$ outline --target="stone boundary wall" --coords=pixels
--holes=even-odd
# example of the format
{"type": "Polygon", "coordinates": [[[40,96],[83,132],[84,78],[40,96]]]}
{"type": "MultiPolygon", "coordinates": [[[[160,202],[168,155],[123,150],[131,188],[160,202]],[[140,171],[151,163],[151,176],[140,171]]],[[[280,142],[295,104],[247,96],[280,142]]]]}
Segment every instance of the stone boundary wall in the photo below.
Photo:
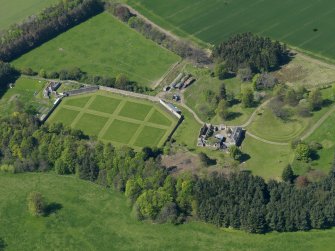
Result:
{"type": "Polygon", "coordinates": [[[102,86],[99,86],[99,89],[105,91],[111,92],[119,94],[126,96],[128,96],[137,98],[146,99],[155,102],[159,102],[159,98],[156,97],[138,93],[127,91],[114,88],[102,86]]]}
{"type": "Polygon", "coordinates": [[[87,87],[74,90],[69,91],[65,91],[63,94],[66,96],[73,96],[82,94],[87,93],[94,92],[98,90],[99,90],[99,86],[89,86],[91,87],[87,87]]]}
{"type": "Polygon", "coordinates": [[[42,114],[41,118],[40,116],[40,121],[43,123],[47,120],[52,113],[57,107],[61,102],[63,97],[59,97],[61,98],[57,98],[53,105],[53,106],[46,114],[42,114]]]}

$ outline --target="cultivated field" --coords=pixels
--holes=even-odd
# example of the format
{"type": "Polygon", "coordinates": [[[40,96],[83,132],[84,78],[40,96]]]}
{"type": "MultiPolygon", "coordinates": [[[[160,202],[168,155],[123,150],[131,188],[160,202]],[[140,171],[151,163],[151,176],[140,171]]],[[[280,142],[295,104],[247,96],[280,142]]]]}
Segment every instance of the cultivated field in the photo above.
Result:
{"type": "Polygon", "coordinates": [[[30,67],[38,72],[41,68],[47,71],[58,71],[64,68],[77,67],[91,75],[95,75],[115,77],[118,73],[124,73],[130,80],[135,81],[142,85],[150,86],[156,82],[173,64],[179,60],[178,56],[149,40],[116,19],[111,15],[107,13],[102,13],[64,33],[34,50],[24,55],[14,62],[14,65],[18,67],[30,67]]]}
{"type": "Polygon", "coordinates": [[[42,91],[46,84],[46,81],[40,81],[23,77],[20,77],[16,82],[12,89],[8,89],[2,96],[0,94],[0,117],[3,116],[9,115],[16,110],[18,106],[21,106],[21,109],[27,109],[30,107],[35,109],[39,113],[45,113],[52,105],[52,100],[47,99],[43,98],[42,91]]]}
{"type": "Polygon", "coordinates": [[[162,145],[176,124],[177,120],[173,116],[160,105],[148,101],[117,95],[101,91],[95,93],[66,98],[62,102],[48,120],[48,122],[60,122],[68,126],[81,130],[89,136],[96,136],[97,138],[106,142],[111,142],[116,145],[128,145],[137,148],[148,146],[153,147],[162,145]]]}
{"type": "Polygon", "coordinates": [[[297,0],[293,1],[289,0],[282,1],[272,0],[259,1],[239,0],[229,0],[225,1],[211,0],[172,0],[168,1],[146,0],[128,0],[127,2],[136,9],[158,24],[175,33],[181,36],[214,44],[216,44],[235,33],[250,31],[271,37],[307,51],[329,58],[335,59],[335,47],[333,41],[335,37],[333,30],[333,25],[335,22],[335,6],[334,1],[330,0],[311,1],[297,0]]]}
{"type": "Polygon", "coordinates": [[[0,0],[0,30],[7,28],[12,24],[22,21],[29,16],[37,14],[38,12],[54,3],[59,2],[56,0],[23,0],[25,1],[19,0],[0,0]]]}
{"type": "Polygon", "coordinates": [[[226,229],[218,229],[210,224],[193,222],[178,226],[170,224],[151,224],[147,222],[139,222],[131,217],[131,212],[124,195],[100,187],[92,183],[70,177],[58,176],[51,174],[28,173],[14,175],[0,174],[0,225],[5,227],[0,227],[0,236],[6,243],[8,251],[25,250],[46,250],[52,248],[58,250],[165,250],[210,250],[269,251],[293,250],[328,251],[333,250],[333,238],[335,230],[330,230],[292,233],[272,233],[264,235],[257,235],[226,229]],[[49,204],[53,205],[52,209],[47,217],[33,217],[28,213],[26,199],[29,192],[37,190],[42,193],[49,204]]]}

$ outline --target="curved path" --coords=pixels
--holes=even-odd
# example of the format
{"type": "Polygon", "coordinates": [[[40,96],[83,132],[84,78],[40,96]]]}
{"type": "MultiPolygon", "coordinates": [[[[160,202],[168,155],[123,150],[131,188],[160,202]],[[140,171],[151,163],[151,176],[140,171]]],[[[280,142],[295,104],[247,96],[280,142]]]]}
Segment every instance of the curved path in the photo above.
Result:
{"type": "MultiPolygon", "coordinates": [[[[306,132],[301,136],[301,140],[305,140],[306,139],[314,133],[325,121],[332,113],[335,113],[335,105],[325,114],[306,132]]],[[[267,140],[258,136],[255,135],[248,131],[247,130],[246,134],[251,137],[261,142],[273,145],[284,146],[288,146],[290,142],[284,143],[286,142],[278,142],[267,140]]],[[[261,104],[253,113],[248,120],[248,121],[241,125],[235,125],[239,127],[245,128],[250,125],[253,121],[259,110],[266,106],[272,99],[268,99],[268,100],[261,104]]],[[[191,108],[187,106],[182,97],[182,100],[181,105],[191,113],[194,117],[197,122],[201,124],[205,124],[207,122],[202,121],[198,116],[191,108]]]]}
{"type": "Polygon", "coordinates": [[[316,122],[301,138],[301,140],[305,140],[306,139],[314,133],[326,120],[332,113],[335,113],[335,104],[330,110],[319,119],[320,120],[316,122]]]}
{"type": "MultiPolygon", "coordinates": [[[[100,87],[101,89],[120,94],[137,98],[147,99],[153,101],[159,101],[159,96],[152,96],[126,91],[121,90],[113,88],[100,87]]],[[[326,113],[305,133],[301,136],[301,140],[305,140],[317,130],[325,121],[331,114],[335,112],[335,105],[326,113]]],[[[236,126],[244,128],[250,125],[253,121],[258,111],[269,103],[272,99],[269,99],[259,106],[253,113],[250,117],[247,122],[241,125],[236,125],[236,126]]],[[[270,141],[255,135],[247,131],[247,135],[261,142],[274,145],[285,146],[289,145],[289,143],[270,141]]],[[[183,97],[182,97],[180,105],[190,112],[198,123],[202,125],[206,123],[200,119],[196,112],[186,105],[183,97]]],[[[33,77],[27,76],[34,79],[51,81],[48,79],[37,77],[33,77]]],[[[74,81],[69,81],[72,82],[78,83],[80,82],[74,81]]]]}

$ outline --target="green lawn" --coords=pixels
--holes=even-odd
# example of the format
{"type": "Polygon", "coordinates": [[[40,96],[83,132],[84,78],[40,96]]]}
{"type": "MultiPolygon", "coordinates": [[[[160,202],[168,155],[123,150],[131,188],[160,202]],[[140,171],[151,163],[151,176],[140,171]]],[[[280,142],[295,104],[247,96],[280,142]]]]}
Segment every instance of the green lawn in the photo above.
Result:
{"type": "Polygon", "coordinates": [[[292,155],[291,151],[290,146],[284,146],[272,145],[265,143],[259,141],[247,135],[242,144],[242,152],[248,155],[248,159],[244,163],[240,164],[243,169],[249,170],[255,175],[261,176],[266,179],[275,179],[280,180],[281,178],[282,170],[290,163],[292,155]]]}
{"type": "Polygon", "coordinates": [[[172,120],[167,119],[166,116],[157,110],[155,110],[154,113],[153,113],[148,121],[149,122],[165,126],[170,126],[172,122],[170,121],[172,120]]]}
{"type": "Polygon", "coordinates": [[[40,81],[22,77],[15,82],[14,88],[7,90],[1,97],[0,93],[0,116],[10,115],[15,109],[15,104],[18,100],[22,105],[24,107],[31,105],[39,112],[42,113],[52,107],[53,100],[46,99],[42,97],[42,91],[47,83],[44,81],[40,81]]]}
{"type": "Polygon", "coordinates": [[[140,120],[144,120],[150,111],[152,107],[150,105],[135,103],[137,102],[130,102],[128,101],[123,107],[119,114],[120,116],[127,117],[134,119],[140,120]]]}
{"type": "Polygon", "coordinates": [[[62,122],[63,124],[72,126],[74,128],[82,130],[85,134],[96,137],[105,142],[111,142],[117,146],[126,145],[139,149],[145,146],[153,147],[162,145],[177,123],[177,119],[162,106],[160,104],[141,99],[132,98],[103,91],[98,91],[93,93],[64,98],[60,104],[48,119],[48,123],[62,122]]]}
{"type": "Polygon", "coordinates": [[[103,138],[107,140],[114,141],[121,143],[128,144],[131,139],[139,127],[139,126],[140,125],[129,122],[118,120],[114,120],[104,135],[103,138]]]}
{"type": "Polygon", "coordinates": [[[97,95],[93,102],[90,104],[89,109],[91,110],[113,114],[116,109],[120,103],[121,101],[120,99],[116,99],[114,98],[97,95]]]}
{"type": "Polygon", "coordinates": [[[335,114],[333,113],[327,119],[310,137],[308,137],[306,141],[309,142],[314,141],[318,142],[322,144],[323,148],[322,150],[318,151],[319,157],[320,158],[312,162],[312,168],[315,169],[321,170],[325,173],[329,172],[334,160],[335,148],[335,132],[334,128],[335,122],[335,114]]]}
{"type": "Polygon", "coordinates": [[[58,3],[58,0],[23,0],[25,1],[19,0],[0,0],[0,30],[8,28],[12,23],[18,23],[22,21],[29,16],[37,14],[43,9],[49,6],[54,3],[58,3]]]}
{"type": "Polygon", "coordinates": [[[108,121],[108,117],[104,117],[96,115],[84,113],[77,122],[73,126],[77,129],[79,129],[83,131],[87,134],[91,136],[94,136],[99,134],[99,133],[107,122],[108,121]]]}
{"type": "Polygon", "coordinates": [[[78,116],[79,112],[79,111],[72,110],[61,107],[55,112],[54,113],[53,118],[51,119],[52,121],[61,123],[67,126],[70,126],[75,118],[78,116]]]}
{"type": "Polygon", "coordinates": [[[158,145],[160,141],[166,133],[166,130],[163,129],[146,126],[145,126],[137,138],[135,142],[135,145],[141,147],[149,146],[154,143],[156,145],[158,145]]]}
{"type": "Polygon", "coordinates": [[[289,142],[294,139],[299,137],[303,133],[307,127],[310,119],[294,118],[290,121],[286,122],[276,117],[273,113],[269,108],[265,108],[261,114],[256,116],[254,120],[251,125],[247,128],[250,132],[258,136],[271,141],[280,142],[289,142]]]}
{"type": "Polygon", "coordinates": [[[44,69],[47,71],[58,71],[64,68],[77,66],[84,71],[92,75],[98,75],[115,77],[117,74],[122,73],[127,74],[128,78],[143,85],[149,86],[159,79],[172,65],[179,60],[178,56],[149,40],[119,21],[111,15],[107,13],[102,13],[60,35],[52,40],[14,61],[14,65],[18,67],[30,67],[37,71],[44,69]]]}
{"type": "MultiPolygon", "coordinates": [[[[251,125],[247,127],[247,130],[260,137],[271,141],[280,142],[290,142],[295,139],[300,137],[319,120],[331,108],[333,104],[330,104],[330,106],[324,107],[321,110],[313,112],[313,116],[307,118],[303,118],[296,116],[294,116],[286,122],[276,117],[270,109],[271,108],[266,107],[262,110],[260,114],[256,116],[251,125]]],[[[332,92],[331,88],[328,88],[321,91],[324,99],[332,100],[332,92]]]]}
{"type": "Polygon", "coordinates": [[[298,0],[294,1],[290,0],[281,1],[273,0],[256,1],[242,0],[227,1],[207,0],[170,0],[169,2],[153,0],[124,0],[159,25],[179,35],[199,42],[203,44],[205,42],[213,44],[217,44],[221,41],[226,39],[233,34],[243,32],[253,32],[273,38],[318,55],[330,58],[335,59],[335,48],[333,44],[335,36],[333,29],[335,10],[335,3],[331,0],[310,1],[298,0]]]}
{"type": "Polygon", "coordinates": [[[333,251],[333,238],[335,234],[335,230],[288,233],[272,233],[264,235],[254,235],[228,229],[218,229],[212,225],[194,222],[187,223],[179,226],[175,226],[168,224],[154,224],[136,221],[130,216],[131,212],[124,195],[100,187],[92,183],[72,177],[57,176],[53,174],[42,174],[31,173],[15,175],[0,174],[0,226],[0,237],[4,239],[7,251],[28,250],[46,250],[50,249],[61,250],[139,250],[168,250],[181,251],[190,250],[194,251],[198,250],[253,251],[280,251],[285,250],[306,251],[333,251]],[[56,204],[61,208],[48,216],[37,218],[29,215],[26,202],[27,194],[32,191],[40,191],[48,202],[56,204]]]}
{"type": "Polygon", "coordinates": [[[82,108],[86,105],[89,100],[90,100],[91,96],[76,96],[69,99],[65,99],[63,100],[63,104],[70,106],[79,107],[77,108],[82,108]]]}

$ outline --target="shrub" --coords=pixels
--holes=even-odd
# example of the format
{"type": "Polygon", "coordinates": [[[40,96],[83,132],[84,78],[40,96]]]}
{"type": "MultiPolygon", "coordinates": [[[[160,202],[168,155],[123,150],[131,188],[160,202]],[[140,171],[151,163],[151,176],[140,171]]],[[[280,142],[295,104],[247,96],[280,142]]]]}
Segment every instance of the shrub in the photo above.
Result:
{"type": "Polygon", "coordinates": [[[32,192],[28,195],[27,199],[28,207],[29,212],[34,216],[40,216],[44,215],[44,211],[46,206],[45,203],[44,199],[41,193],[37,192],[32,192]]]}
{"type": "Polygon", "coordinates": [[[0,171],[3,172],[15,173],[15,169],[13,165],[9,165],[5,164],[0,166],[0,171]]]}

